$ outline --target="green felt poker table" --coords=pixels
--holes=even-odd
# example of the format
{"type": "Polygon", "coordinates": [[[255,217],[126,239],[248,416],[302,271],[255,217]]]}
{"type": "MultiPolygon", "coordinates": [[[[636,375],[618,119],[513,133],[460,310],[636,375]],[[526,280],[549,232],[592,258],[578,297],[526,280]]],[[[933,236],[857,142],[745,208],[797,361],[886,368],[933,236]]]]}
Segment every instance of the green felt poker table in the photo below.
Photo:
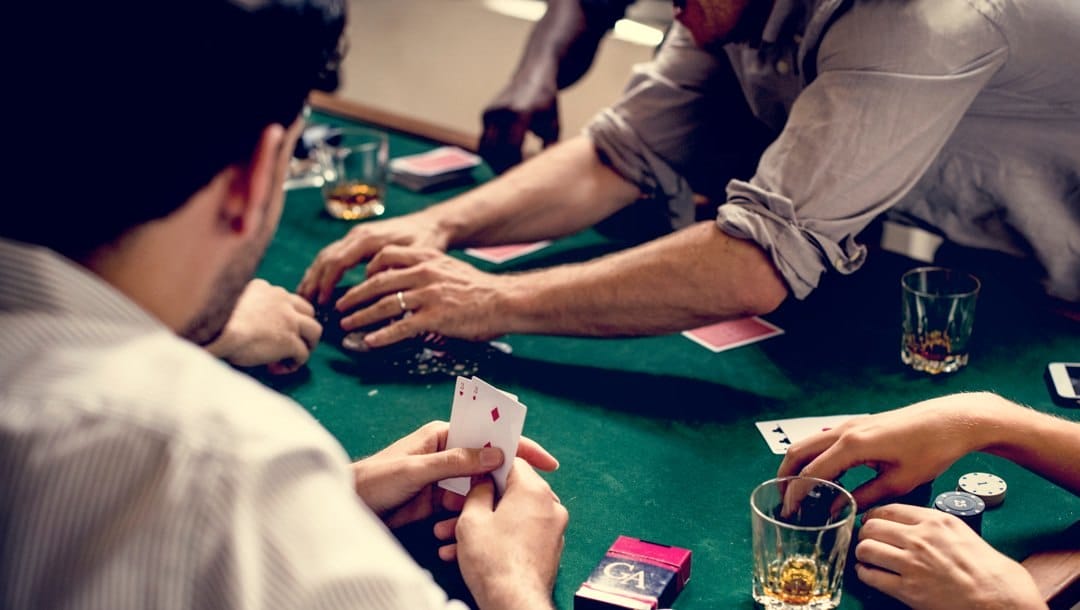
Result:
{"type": "MultiPolygon", "coordinates": [[[[882,251],[872,251],[866,267],[851,276],[830,275],[806,301],[791,300],[765,318],[785,330],[783,335],[716,354],[679,335],[609,339],[514,335],[501,338],[513,351],[481,362],[477,376],[517,396],[529,407],[524,433],[540,442],[561,460],[561,469],[545,476],[571,514],[563,558],[553,597],[559,609],[572,609],[574,592],[618,535],[626,535],[692,549],[692,580],[672,605],[682,610],[756,607],[750,595],[751,571],[750,492],[759,482],[773,477],[782,458],[769,451],[754,422],[779,418],[883,411],[948,393],[984,389],[1070,420],[1080,420],[1080,411],[1053,404],[1042,376],[1048,362],[1080,360],[1080,323],[1062,314],[1032,286],[1016,281],[1009,264],[993,261],[974,270],[982,278],[970,365],[954,375],[927,376],[910,372],[899,362],[900,274],[920,263],[882,251]]],[[[302,372],[286,377],[261,379],[306,407],[357,458],[370,454],[432,419],[448,419],[454,378],[441,372],[421,375],[386,367],[366,367],[331,344],[321,343],[302,372]]],[[[1000,458],[979,453],[964,458],[933,482],[932,494],[955,489],[958,476],[971,471],[993,472],[1009,482],[1007,501],[984,514],[983,537],[1015,560],[1062,542],[1062,533],[1080,518],[1080,498],[1000,458]]],[[[271,282],[293,289],[320,248],[343,235],[353,224],[326,215],[318,188],[289,191],[281,225],[257,274],[271,282]]],[[[503,273],[587,259],[630,245],[590,229],[509,263],[494,265],[451,252],[486,270],[503,273]]],[[[454,566],[439,563],[428,522],[398,531],[403,543],[452,595],[469,599],[454,566]]],[[[467,186],[421,195],[390,185],[386,217],[408,213],[462,192],[467,186]]],[[[896,604],[859,583],[848,570],[841,608],[887,608],[896,604]]],[[[438,145],[436,141],[391,131],[391,157],[420,152],[438,145]]],[[[850,488],[868,478],[870,470],[852,470],[841,481],[850,488]]],[[[338,124],[355,120],[317,111],[311,121],[338,124]]],[[[363,265],[347,273],[344,283],[356,283],[365,276],[363,265]]],[[[483,166],[473,172],[478,182],[492,177],[483,166]]]]}

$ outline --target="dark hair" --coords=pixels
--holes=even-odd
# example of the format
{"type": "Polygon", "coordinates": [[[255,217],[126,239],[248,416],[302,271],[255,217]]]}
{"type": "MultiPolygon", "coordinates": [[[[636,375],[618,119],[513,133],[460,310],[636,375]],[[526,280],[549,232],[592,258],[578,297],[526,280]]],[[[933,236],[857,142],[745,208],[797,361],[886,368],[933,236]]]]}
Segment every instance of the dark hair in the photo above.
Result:
{"type": "Polygon", "coordinates": [[[40,63],[14,79],[20,93],[32,100],[26,113],[15,117],[14,139],[21,145],[15,175],[26,187],[26,196],[5,202],[0,213],[0,236],[50,247],[76,259],[116,240],[129,229],[172,213],[228,165],[248,160],[263,129],[272,124],[290,125],[298,116],[310,89],[336,87],[344,18],[344,0],[137,0],[99,3],[87,2],[25,20],[30,41],[41,48],[40,63]]]}

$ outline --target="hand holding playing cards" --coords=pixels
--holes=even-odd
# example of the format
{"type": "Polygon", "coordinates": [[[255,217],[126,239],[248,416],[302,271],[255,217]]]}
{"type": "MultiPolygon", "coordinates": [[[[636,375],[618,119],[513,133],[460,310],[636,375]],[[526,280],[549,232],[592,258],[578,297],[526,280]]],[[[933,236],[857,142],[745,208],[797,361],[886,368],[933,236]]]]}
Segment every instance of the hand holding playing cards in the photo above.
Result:
{"type": "Polygon", "coordinates": [[[443,251],[447,246],[447,237],[439,228],[438,223],[428,214],[420,212],[401,217],[355,225],[345,236],[323,248],[306,271],[297,289],[297,293],[313,302],[321,304],[326,302],[346,271],[372,257],[383,248],[391,244],[423,247],[443,251]]]}
{"type": "Polygon", "coordinates": [[[933,399],[895,410],[849,420],[835,428],[811,436],[789,448],[778,472],[778,476],[801,474],[828,480],[838,479],[846,470],[858,465],[866,465],[876,470],[878,475],[852,492],[860,509],[866,508],[884,499],[900,496],[939,475],[963,455],[979,449],[982,443],[974,424],[974,415],[1004,400],[992,395],[980,393],[954,395],[933,399]]]}
{"type": "Polygon", "coordinates": [[[473,340],[490,339],[503,333],[495,325],[504,318],[505,312],[500,310],[500,290],[508,282],[506,277],[485,273],[462,261],[452,258],[437,250],[428,248],[387,246],[368,264],[366,281],[348,290],[336,303],[337,310],[347,311],[361,304],[371,303],[341,319],[342,329],[349,331],[389,319],[402,318],[364,337],[364,341],[371,347],[381,347],[427,332],[433,332],[444,336],[473,340]],[[411,315],[402,317],[406,306],[411,315]]]}
{"type": "Polygon", "coordinates": [[[314,317],[314,309],[308,301],[279,287],[273,286],[260,278],[248,282],[220,336],[205,347],[209,352],[238,366],[247,367],[265,365],[272,374],[291,373],[303,365],[321,336],[322,327],[314,317]]]}
{"type": "Polygon", "coordinates": [[[959,608],[1045,609],[1046,605],[1036,585],[1024,567],[996,551],[967,525],[954,516],[932,509],[901,504],[892,504],[874,509],[866,514],[855,552],[857,560],[856,573],[862,581],[900,600],[916,610],[931,610],[959,608]]]}
{"type": "Polygon", "coordinates": [[[440,556],[446,560],[457,559],[464,579],[481,609],[507,608],[524,609],[551,607],[551,594],[563,547],[563,537],[568,521],[568,514],[546,482],[522,459],[516,459],[510,471],[505,492],[496,505],[494,485],[490,479],[474,483],[459,518],[441,522],[435,526],[435,535],[445,541],[455,536],[456,542],[440,549],[440,556]]]}
{"type": "MultiPolygon", "coordinates": [[[[392,529],[430,516],[441,506],[450,510],[460,509],[460,496],[446,493],[434,486],[439,480],[451,477],[481,475],[497,469],[504,461],[501,450],[495,448],[477,449],[445,449],[449,426],[447,422],[436,421],[427,424],[381,451],[353,464],[356,491],[368,507],[382,518],[392,529]]],[[[522,437],[518,449],[518,455],[526,462],[542,470],[549,471],[558,467],[558,461],[533,440],[522,437]]]]}

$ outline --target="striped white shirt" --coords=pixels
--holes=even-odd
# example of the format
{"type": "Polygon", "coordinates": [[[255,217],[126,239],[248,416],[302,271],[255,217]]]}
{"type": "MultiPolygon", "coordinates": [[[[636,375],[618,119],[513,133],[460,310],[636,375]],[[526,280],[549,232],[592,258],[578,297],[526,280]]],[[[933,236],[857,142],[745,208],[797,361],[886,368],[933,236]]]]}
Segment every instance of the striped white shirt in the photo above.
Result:
{"type": "Polygon", "coordinates": [[[51,251],[0,239],[0,609],[362,608],[385,609],[459,608],[409,557],[380,522],[354,495],[346,452],[303,408],[231,369],[180,338],[96,276],[51,251]]]}

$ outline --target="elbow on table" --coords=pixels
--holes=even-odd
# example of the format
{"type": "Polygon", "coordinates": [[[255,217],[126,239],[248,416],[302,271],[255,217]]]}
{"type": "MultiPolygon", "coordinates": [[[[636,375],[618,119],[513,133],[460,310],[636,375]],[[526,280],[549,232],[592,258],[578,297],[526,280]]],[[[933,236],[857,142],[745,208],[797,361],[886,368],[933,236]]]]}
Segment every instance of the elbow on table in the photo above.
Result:
{"type": "Polygon", "coordinates": [[[743,257],[734,276],[737,282],[738,303],[744,315],[765,315],[775,310],[786,300],[790,293],[787,283],[768,255],[760,248],[752,246],[749,250],[750,256],[743,257]]]}
{"type": "Polygon", "coordinates": [[[743,309],[747,315],[764,315],[775,311],[787,298],[789,294],[788,287],[773,267],[770,266],[760,274],[760,280],[750,283],[745,291],[743,309]]]}

